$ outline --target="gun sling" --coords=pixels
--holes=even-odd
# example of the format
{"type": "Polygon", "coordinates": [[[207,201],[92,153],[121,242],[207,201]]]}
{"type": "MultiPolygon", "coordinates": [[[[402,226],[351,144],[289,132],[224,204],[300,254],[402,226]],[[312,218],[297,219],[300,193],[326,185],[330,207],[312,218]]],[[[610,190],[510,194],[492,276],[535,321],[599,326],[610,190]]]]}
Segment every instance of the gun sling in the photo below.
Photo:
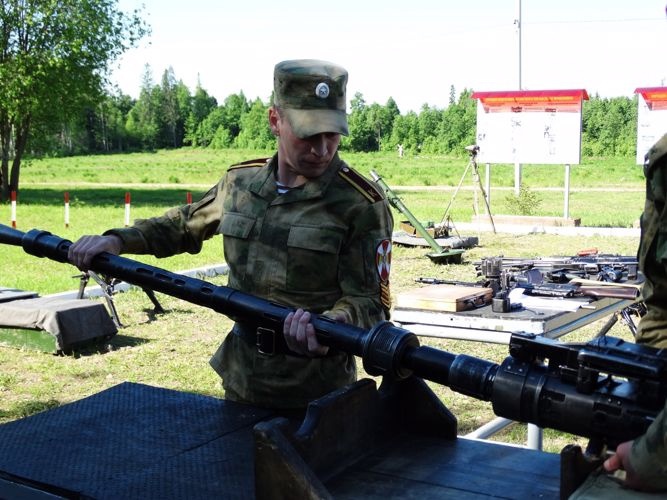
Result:
{"type": "MultiPolygon", "coordinates": [[[[275,331],[275,330],[246,323],[236,322],[233,327],[232,333],[240,338],[250,346],[256,348],[259,353],[270,356],[278,354],[283,354],[298,357],[307,357],[307,356],[297,353],[289,349],[285,340],[282,330],[275,331]]],[[[330,356],[341,352],[330,348],[326,356],[330,356]]]]}

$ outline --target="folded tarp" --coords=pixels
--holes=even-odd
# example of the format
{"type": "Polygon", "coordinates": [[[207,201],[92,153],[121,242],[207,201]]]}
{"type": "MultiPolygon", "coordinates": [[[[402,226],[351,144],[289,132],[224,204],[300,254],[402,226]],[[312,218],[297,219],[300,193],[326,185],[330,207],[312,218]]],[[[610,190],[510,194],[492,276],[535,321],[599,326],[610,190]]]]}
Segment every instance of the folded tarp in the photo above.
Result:
{"type": "Polygon", "coordinates": [[[43,330],[54,336],[57,351],[64,351],[74,344],[97,338],[113,336],[117,333],[117,329],[105,307],[100,303],[87,299],[66,299],[51,297],[41,297],[0,303],[0,326],[43,330]]]}

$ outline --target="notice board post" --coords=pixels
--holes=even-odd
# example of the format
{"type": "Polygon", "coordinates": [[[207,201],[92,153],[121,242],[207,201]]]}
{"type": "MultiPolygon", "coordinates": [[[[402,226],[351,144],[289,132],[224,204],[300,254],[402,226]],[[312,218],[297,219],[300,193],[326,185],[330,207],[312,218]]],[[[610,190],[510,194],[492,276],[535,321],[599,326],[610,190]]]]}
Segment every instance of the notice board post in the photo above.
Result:
{"type": "Polygon", "coordinates": [[[636,163],[639,165],[644,163],[645,156],[648,151],[667,131],[667,87],[648,87],[644,88],[636,88],[635,93],[639,94],[638,105],[637,140],[636,159],[636,163]]]}

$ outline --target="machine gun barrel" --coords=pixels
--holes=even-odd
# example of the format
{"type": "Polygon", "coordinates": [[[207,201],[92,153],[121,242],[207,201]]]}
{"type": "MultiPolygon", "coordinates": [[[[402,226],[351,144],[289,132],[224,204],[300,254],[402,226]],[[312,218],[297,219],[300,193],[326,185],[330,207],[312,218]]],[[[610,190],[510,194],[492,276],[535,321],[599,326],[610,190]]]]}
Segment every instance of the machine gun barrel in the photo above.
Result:
{"type": "MultiPolygon", "coordinates": [[[[379,323],[370,329],[339,323],[320,315],[313,315],[312,322],[321,344],[362,358],[365,370],[371,375],[381,375],[399,379],[414,375],[449,387],[456,392],[491,402],[495,413],[509,419],[538,425],[597,440],[611,446],[642,434],[664,405],[667,394],[667,353],[609,338],[574,347],[570,345],[529,335],[512,335],[509,358],[499,364],[462,354],[457,354],[421,345],[414,334],[387,321],[379,323]],[[623,378],[619,381],[610,376],[617,373],[623,378]]],[[[284,320],[293,309],[223,286],[217,286],[202,280],[184,276],[113,254],[101,253],[93,259],[91,269],[139,286],[167,294],[214,310],[236,320],[281,332],[284,320]]],[[[29,254],[67,263],[67,255],[71,242],[46,232],[34,229],[24,233],[0,224],[0,242],[20,246],[29,254]]]]}
{"type": "MultiPolygon", "coordinates": [[[[120,256],[104,252],[94,257],[91,266],[92,270],[127,282],[134,285],[163,293],[214,310],[235,320],[280,332],[285,319],[294,309],[241,292],[227,286],[217,286],[203,280],[185,276],[120,256]]],[[[455,355],[419,346],[418,338],[413,333],[383,321],[370,330],[334,321],[324,316],[314,314],[311,319],[319,340],[323,345],[361,357],[364,361],[364,367],[370,374],[377,375],[389,373],[398,378],[404,378],[414,372],[420,377],[447,385],[447,369],[455,355]],[[403,364],[403,360],[407,351],[411,354],[403,364]]],[[[44,257],[63,263],[68,263],[68,250],[72,243],[48,232],[34,229],[25,233],[0,224],[0,243],[21,246],[25,252],[38,257],[44,257]]]]}

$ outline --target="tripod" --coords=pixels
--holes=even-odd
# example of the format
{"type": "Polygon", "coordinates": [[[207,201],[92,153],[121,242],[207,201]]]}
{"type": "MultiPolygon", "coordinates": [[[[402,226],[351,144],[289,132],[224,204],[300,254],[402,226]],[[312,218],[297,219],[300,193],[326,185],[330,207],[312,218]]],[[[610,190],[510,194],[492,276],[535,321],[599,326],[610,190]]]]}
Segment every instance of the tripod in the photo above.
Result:
{"type": "Polygon", "coordinates": [[[469,153],[470,159],[446,209],[442,219],[441,223],[450,218],[449,211],[467,175],[469,170],[472,168],[473,184],[473,208],[475,215],[478,215],[478,193],[477,188],[479,188],[486,206],[487,213],[494,233],[496,233],[496,229],[495,226],[486,194],[481,182],[478,169],[476,158],[479,150],[479,146],[475,145],[466,146],[466,149],[469,153]]]}

